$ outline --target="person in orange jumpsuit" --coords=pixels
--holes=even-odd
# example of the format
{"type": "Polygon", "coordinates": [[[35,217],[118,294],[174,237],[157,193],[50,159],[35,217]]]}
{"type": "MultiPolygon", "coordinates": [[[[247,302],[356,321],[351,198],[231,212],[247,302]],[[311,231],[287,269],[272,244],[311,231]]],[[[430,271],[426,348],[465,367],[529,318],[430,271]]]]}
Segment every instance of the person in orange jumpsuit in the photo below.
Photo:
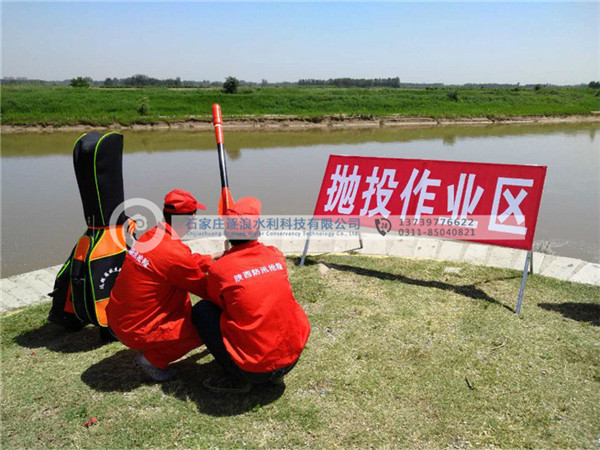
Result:
{"type": "Polygon", "coordinates": [[[175,216],[195,214],[197,209],[207,209],[188,192],[181,190],[174,190],[166,195],[163,210],[165,221],[143,234],[129,251],[112,291],[107,308],[108,323],[114,333],[124,345],[142,352],[134,362],[155,381],[166,381],[174,376],[174,370],[168,370],[167,365],[203,344],[191,320],[191,303],[189,292],[202,297],[206,296],[206,273],[213,260],[211,256],[194,254],[179,238],[188,231],[184,219],[172,220],[175,216]]]}
{"type": "Polygon", "coordinates": [[[278,249],[258,242],[259,229],[257,220],[261,211],[260,201],[250,196],[241,199],[228,210],[225,219],[225,232],[232,246],[221,258],[210,266],[207,276],[207,296],[192,308],[192,320],[207,348],[226,373],[208,378],[203,384],[207,389],[217,392],[245,393],[251,389],[252,384],[279,383],[296,364],[309,336],[310,326],[307,316],[294,297],[287,273],[285,257],[278,249]],[[229,223],[234,221],[238,224],[250,224],[242,226],[229,223]]]}

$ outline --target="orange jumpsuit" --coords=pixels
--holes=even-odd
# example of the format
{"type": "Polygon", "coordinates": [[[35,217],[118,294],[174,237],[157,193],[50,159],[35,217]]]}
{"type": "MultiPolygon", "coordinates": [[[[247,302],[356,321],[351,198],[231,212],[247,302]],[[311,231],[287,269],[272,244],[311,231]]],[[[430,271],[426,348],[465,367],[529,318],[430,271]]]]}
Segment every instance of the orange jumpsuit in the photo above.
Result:
{"type": "Polygon", "coordinates": [[[258,373],[270,372],[295,363],[298,359],[307,342],[310,332],[310,325],[307,317],[301,306],[295,300],[289,280],[284,256],[277,248],[263,245],[258,240],[230,248],[221,259],[213,263],[209,269],[207,281],[207,299],[217,305],[222,311],[220,318],[220,328],[225,348],[236,365],[244,371],[258,373]]]}
{"type": "Polygon", "coordinates": [[[191,302],[188,291],[202,297],[206,296],[206,273],[212,262],[212,258],[207,255],[192,254],[190,249],[181,241],[173,229],[166,223],[162,222],[142,235],[127,254],[120,273],[112,290],[110,300],[106,309],[109,326],[123,344],[131,348],[143,351],[146,359],[156,367],[163,369],[193,349],[203,344],[191,320],[191,302]],[[153,248],[147,244],[153,239],[157,239],[157,245],[153,248]]]}

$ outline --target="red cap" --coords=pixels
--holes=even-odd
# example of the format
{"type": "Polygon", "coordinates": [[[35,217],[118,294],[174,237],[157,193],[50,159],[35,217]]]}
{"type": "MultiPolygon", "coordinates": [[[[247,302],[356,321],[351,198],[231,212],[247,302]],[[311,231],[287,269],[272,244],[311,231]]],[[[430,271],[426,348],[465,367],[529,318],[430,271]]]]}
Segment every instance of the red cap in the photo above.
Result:
{"type": "Polygon", "coordinates": [[[228,239],[257,239],[260,234],[260,228],[258,222],[258,217],[261,212],[261,202],[257,199],[253,197],[243,197],[226,211],[226,216],[240,216],[240,220],[232,218],[225,223],[225,234],[228,239]]]}
{"type": "Polygon", "coordinates": [[[257,198],[251,197],[243,197],[235,203],[227,210],[226,215],[240,215],[259,216],[261,212],[261,202],[257,198]]]}
{"type": "Polygon", "coordinates": [[[206,210],[206,206],[196,201],[192,194],[186,191],[179,189],[174,189],[165,196],[164,205],[164,209],[168,212],[176,214],[181,214],[192,213],[198,209],[206,210]]]}

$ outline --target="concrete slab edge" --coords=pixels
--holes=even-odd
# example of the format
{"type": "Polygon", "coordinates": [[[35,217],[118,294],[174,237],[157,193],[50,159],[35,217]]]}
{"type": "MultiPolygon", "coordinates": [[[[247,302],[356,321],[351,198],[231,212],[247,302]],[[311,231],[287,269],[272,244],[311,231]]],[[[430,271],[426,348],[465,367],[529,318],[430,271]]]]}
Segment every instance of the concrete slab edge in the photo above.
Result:
{"type": "MultiPolygon", "coordinates": [[[[467,242],[420,238],[395,238],[369,234],[363,236],[363,248],[359,250],[358,238],[354,237],[341,240],[321,239],[312,239],[309,246],[309,254],[341,253],[355,248],[358,254],[430,259],[468,263],[476,265],[523,270],[526,251],[467,242]]],[[[59,265],[0,279],[0,313],[50,301],[49,293],[51,292],[55,277],[62,265],[59,265]]],[[[600,286],[600,264],[577,259],[534,252],[534,274],[577,283],[600,286]]],[[[268,245],[274,245],[288,255],[302,254],[305,241],[301,239],[262,238],[263,242],[268,245]]],[[[224,249],[223,239],[214,238],[186,242],[194,252],[205,253],[214,253],[224,249]]]]}

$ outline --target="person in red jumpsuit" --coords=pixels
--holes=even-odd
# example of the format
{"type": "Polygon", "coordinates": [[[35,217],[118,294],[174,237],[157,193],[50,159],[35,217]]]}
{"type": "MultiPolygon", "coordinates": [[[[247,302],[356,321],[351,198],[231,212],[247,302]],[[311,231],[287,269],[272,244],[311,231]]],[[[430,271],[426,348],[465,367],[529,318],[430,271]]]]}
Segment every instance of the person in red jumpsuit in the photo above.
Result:
{"type": "Polygon", "coordinates": [[[204,386],[211,391],[243,393],[248,392],[253,384],[280,383],[285,375],[294,367],[309,337],[310,327],[306,314],[294,298],[287,271],[285,257],[277,248],[265,245],[257,241],[259,233],[257,222],[261,211],[260,201],[250,196],[241,199],[228,210],[225,219],[225,233],[232,247],[217,261],[210,266],[207,276],[207,296],[192,308],[192,320],[207,348],[224,370],[225,374],[211,377],[204,381],[204,386]],[[244,222],[250,226],[238,226],[244,222]]]}
{"type": "Polygon", "coordinates": [[[176,372],[166,369],[168,365],[201,345],[202,341],[191,321],[191,304],[189,292],[202,297],[206,296],[206,273],[213,260],[211,256],[195,254],[179,239],[188,231],[182,218],[172,220],[177,216],[195,214],[197,209],[207,209],[188,192],[181,190],[174,190],[166,195],[163,212],[165,221],[143,234],[128,252],[120,273],[112,290],[107,309],[109,327],[124,345],[142,352],[136,358],[135,363],[155,381],[165,381],[173,377],[176,372]]]}

